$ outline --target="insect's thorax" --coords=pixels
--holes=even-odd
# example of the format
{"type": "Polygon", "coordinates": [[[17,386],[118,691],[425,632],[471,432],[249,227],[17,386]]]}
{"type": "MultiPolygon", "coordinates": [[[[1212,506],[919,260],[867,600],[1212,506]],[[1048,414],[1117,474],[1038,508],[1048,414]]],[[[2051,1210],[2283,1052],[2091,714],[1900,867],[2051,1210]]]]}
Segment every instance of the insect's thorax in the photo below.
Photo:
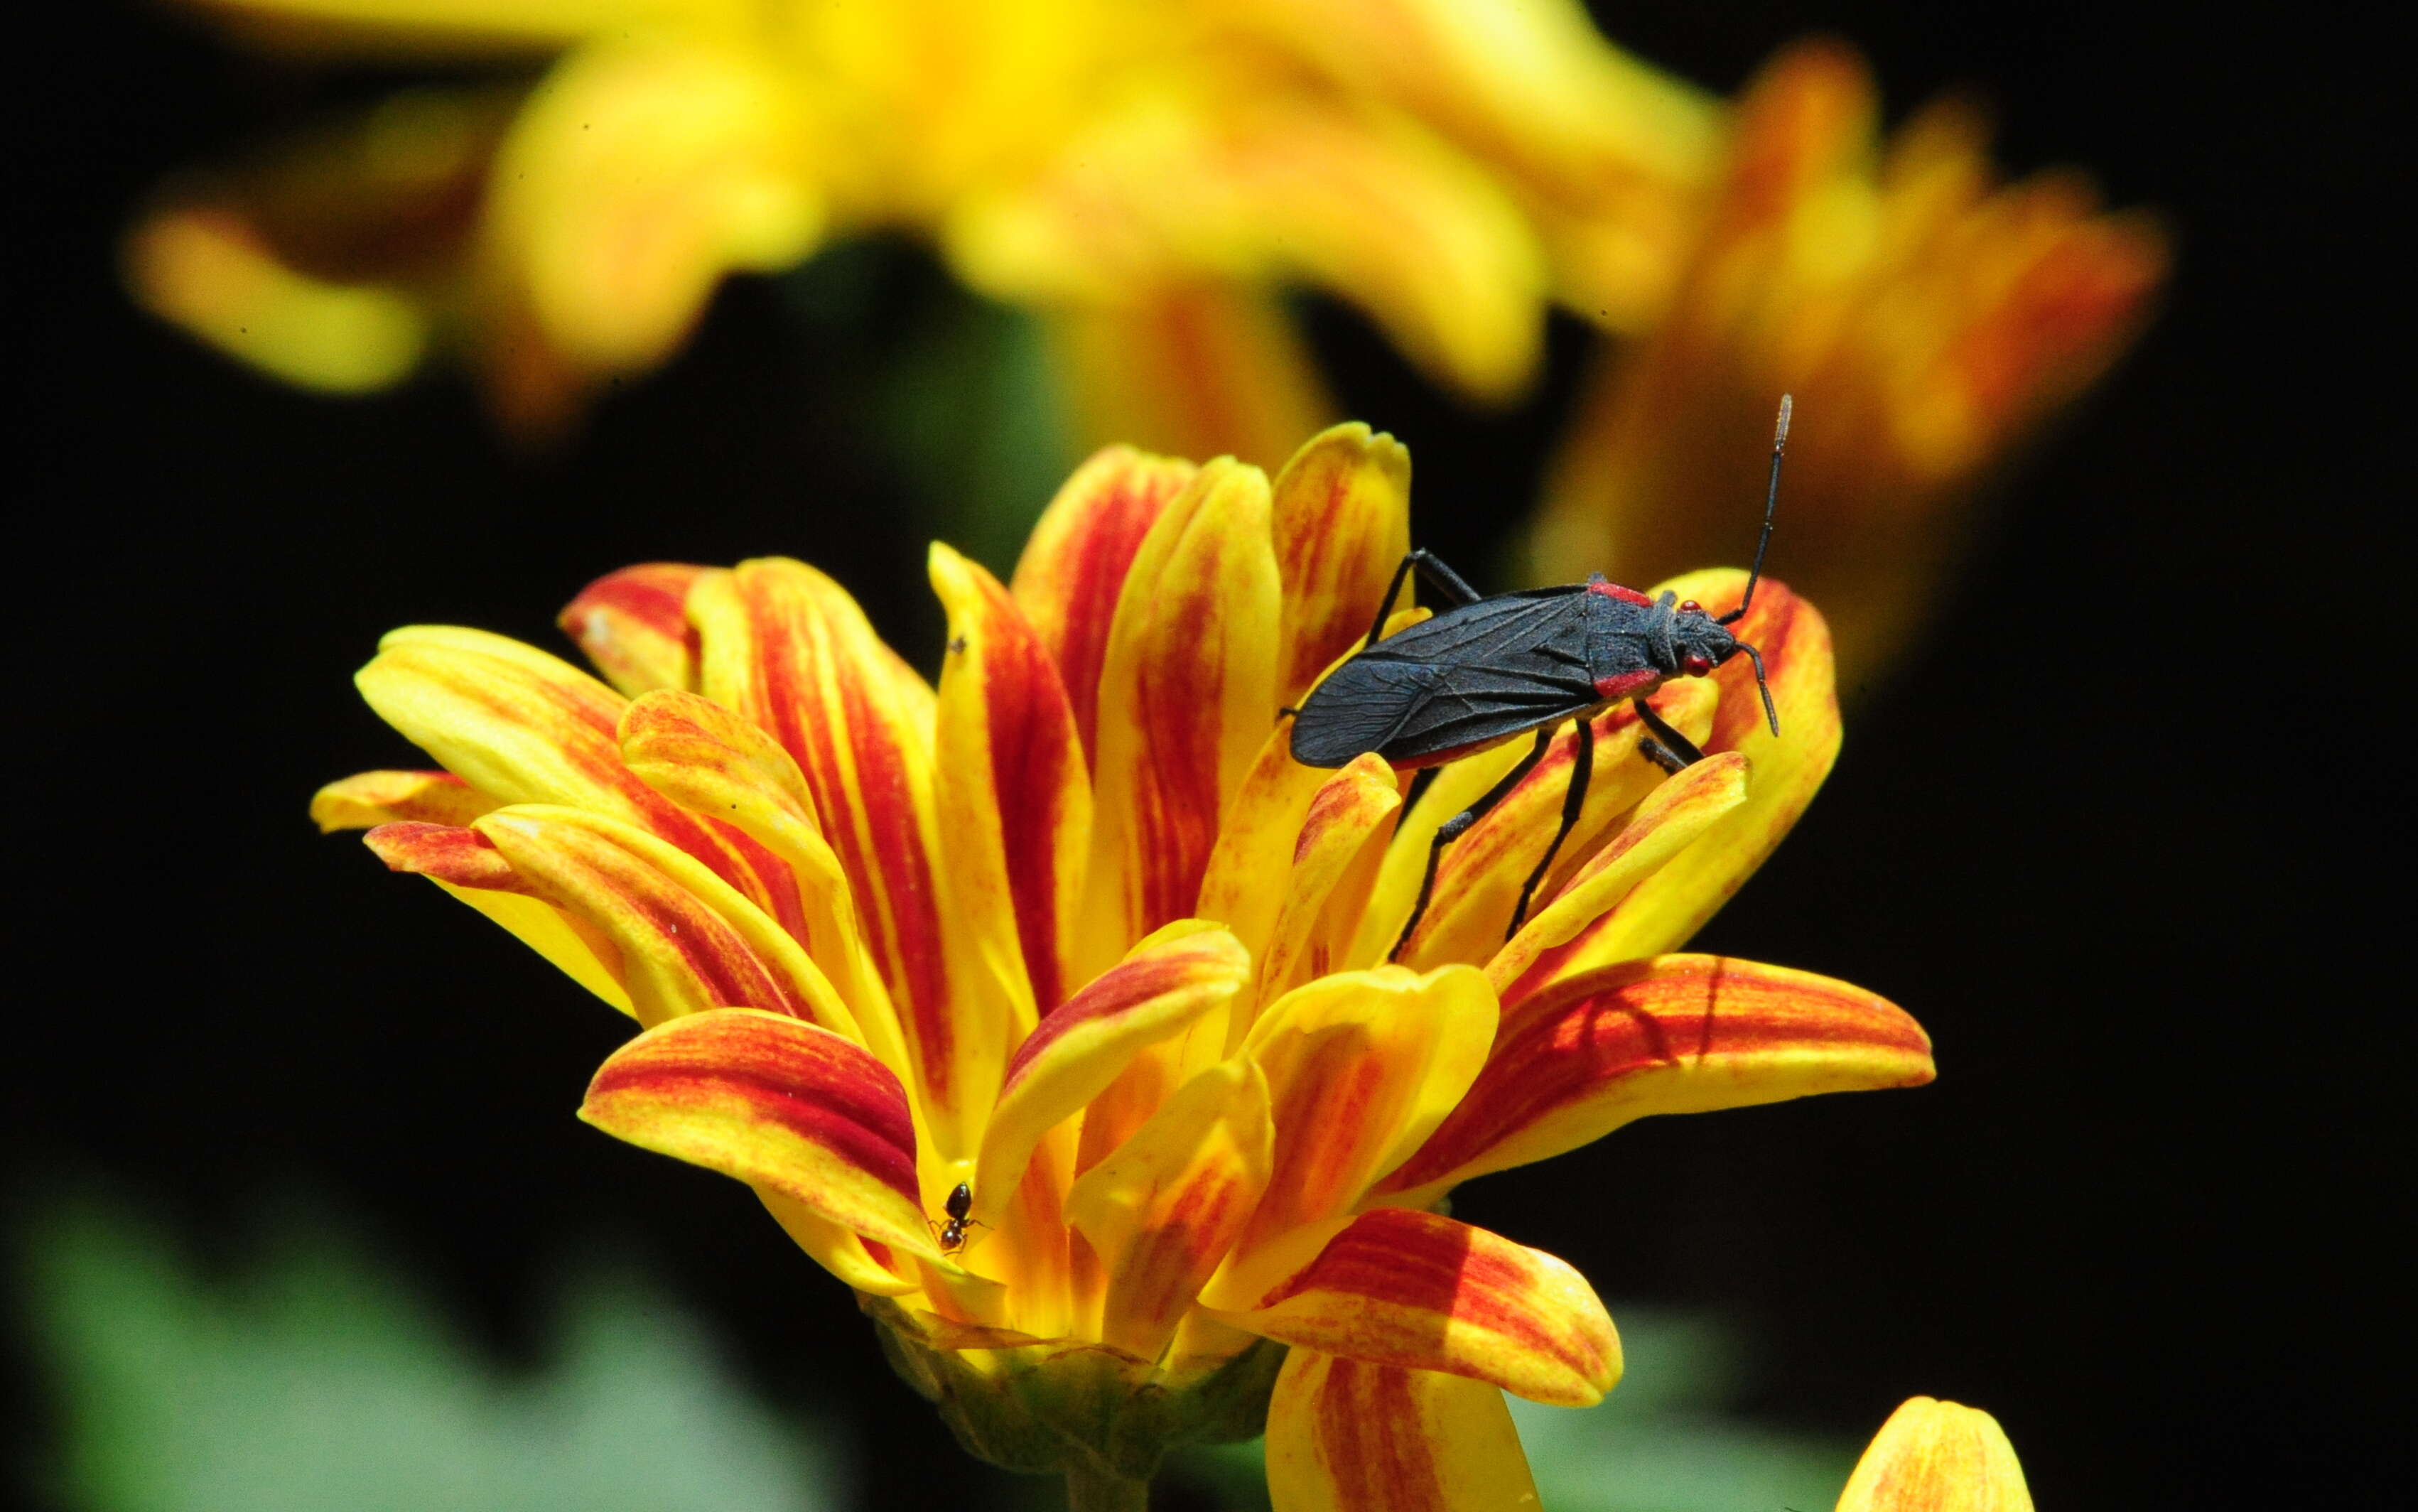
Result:
{"type": "Polygon", "coordinates": [[[1586,668],[1599,695],[1608,699],[1644,695],[1678,671],[1678,657],[1671,633],[1674,613],[1670,601],[1645,603],[1592,592],[1586,598],[1586,668]]]}

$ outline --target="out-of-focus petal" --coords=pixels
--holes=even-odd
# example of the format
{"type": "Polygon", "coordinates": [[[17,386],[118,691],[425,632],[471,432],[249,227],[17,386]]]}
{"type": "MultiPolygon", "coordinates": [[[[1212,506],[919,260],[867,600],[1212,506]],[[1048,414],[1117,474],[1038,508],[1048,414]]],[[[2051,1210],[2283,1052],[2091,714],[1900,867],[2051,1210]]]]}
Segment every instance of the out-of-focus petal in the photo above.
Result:
{"type": "Polygon", "coordinates": [[[1356,421],[1333,427],[1304,443],[1284,465],[1272,486],[1272,532],[1284,598],[1278,689],[1281,702],[1294,704],[1321,673],[1365,637],[1390,579],[1409,549],[1410,452],[1393,437],[1356,421]]]}
{"type": "MultiPolygon", "coordinates": [[[[1255,994],[1259,1002],[1271,1002],[1309,978],[1326,975],[1343,964],[1339,958],[1359,917],[1384,842],[1382,834],[1401,806],[1396,774],[1379,756],[1368,753],[1335,773],[1311,800],[1293,849],[1292,869],[1281,885],[1282,905],[1259,965],[1255,994]]],[[[1237,1022],[1229,1036],[1239,1040],[1249,1026],[1237,1022]]],[[[1277,890],[1272,879],[1263,878],[1260,886],[1277,890]]]]}
{"type": "Polygon", "coordinates": [[[486,837],[472,830],[425,822],[402,821],[375,828],[363,836],[366,847],[392,870],[424,876],[499,925],[583,986],[622,1013],[636,1016],[636,1008],[619,977],[619,951],[602,932],[525,891],[526,887],[486,837]]]}
{"type": "Polygon", "coordinates": [[[824,209],[812,168],[814,134],[786,79],[743,50],[650,40],[589,46],[557,67],[532,95],[499,149],[490,183],[482,253],[488,272],[513,289],[547,342],[578,369],[599,374],[635,370],[657,362],[685,335],[715,284],[729,270],[777,270],[803,258],[822,235],[824,209]]]}
{"type": "Polygon", "coordinates": [[[579,1113],[583,1120],[623,1140],[722,1172],[789,1199],[832,1224],[911,1255],[934,1256],[938,1250],[918,1199],[914,1127],[904,1090],[896,1076],[856,1044],[822,1029],[776,1014],[733,1009],[701,1013],[656,1026],[610,1056],[598,1071],[579,1113]]]}
{"type": "Polygon", "coordinates": [[[588,36],[617,33],[675,20],[693,26],[727,23],[737,8],[724,0],[189,0],[225,23],[263,40],[312,51],[326,49],[354,55],[474,58],[555,51],[588,36]]]}
{"type": "MultiPolygon", "coordinates": [[[[1689,847],[1564,943],[1539,954],[1523,982],[1506,988],[1513,998],[1541,980],[1677,949],[1718,910],[1774,850],[1811,802],[1835,762],[1842,734],[1828,628],[1820,613],[1784,584],[1766,578],[1747,617],[1732,627],[1740,638],[1761,649],[1780,725],[1778,737],[1768,730],[1749,659],[1737,655],[1706,679],[1719,690],[1719,704],[1711,727],[1699,742],[1706,752],[1738,751],[1752,763],[1747,798],[1689,847]]],[[[1746,575],[1733,568],[1689,574],[1661,585],[1720,614],[1737,604],[1746,575]]]]}
{"type": "Polygon", "coordinates": [[[890,989],[911,1061],[928,1132],[944,1160],[970,1156],[990,1089],[953,1081],[958,1050],[949,986],[957,945],[941,926],[934,834],[932,695],[880,640],[851,597],[823,573],[792,559],[765,557],[697,583],[689,601],[702,641],[702,693],[773,736],[797,762],[813,795],[820,830],[848,874],[868,946],[890,989]]]}
{"type": "Polygon", "coordinates": [[[1298,1270],[1337,1232],[1374,1181],[1418,1147],[1462,1097],[1483,1065],[1497,1023],[1493,996],[1480,973],[1467,967],[1450,967],[1423,975],[1392,966],[1315,979],[1265,1009],[1242,1047],[1267,1076],[1276,1137],[1276,1165],[1265,1194],[1230,1260],[1203,1293],[1204,1303],[1226,1308],[1251,1308],[1268,1289],[1298,1270]]]}
{"type": "Polygon", "coordinates": [[[1308,345],[1280,298],[1270,291],[1227,283],[1188,283],[1136,293],[1115,304],[1086,304],[1046,312],[1046,330],[1078,436],[1086,443],[1122,441],[1177,456],[1232,456],[1271,468],[1305,435],[1328,423],[1336,413],[1308,345]]]}
{"type": "Polygon", "coordinates": [[[1012,1010],[1010,1043],[1029,1033],[1035,1018],[1062,1003],[1074,985],[1069,974],[1091,829],[1091,789],[1079,734],[1056,662],[1007,591],[985,569],[937,542],[930,553],[931,582],[948,615],[949,648],[939,688],[935,802],[954,928],[972,935],[1012,1010]]]}
{"type": "Polygon", "coordinates": [[[696,689],[697,679],[697,634],[685,616],[685,601],[691,586],[710,569],[680,563],[644,563],[618,570],[589,584],[562,610],[557,621],[616,688],[633,697],[656,689],[696,689]]]}
{"type": "Polygon", "coordinates": [[[1862,1456],[1837,1504],[1836,1512],[2031,1512],[2033,1504],[2019,1461],[2002,1428],[1989,1413],[1951,1402],[1917,1396],[1900,1405],[1862,1456]]]}
{"type": "Polygon", "coordinates": [[[373,771],[326,785],[313,798],[309,814],[323,833],[405,821],[461,826],[499,805],[452,773],[432,771],[373,771]]]}
{"type": "Polygon", "coordinates": [[[1008,1069],[983,1137],[974,1214],[987,1221],[1012,1190],[1041,1135],[1084,1107],[1113,1082],[1142,1048],[1170,1038],[1232,996],[1247,977],[1249,959],[1227,931],[1212,924],[1187,920],[1163,929],[1136,946],[1125,960],[1086,986],[1047,1017],[1018,1048],[1008,1069]]]}
{"type": "Polygon", "coordinates": [[[1308,1266],[1263,1295],[1255,1309],[1227,1311],[1229,1321],[1290,1344],[1375,1364],[1468,1376],[1533,1400],[1565,1406],[1591,1406],[1615,1385],[1622,1373],[1622,1351],[1611,1320],[1584,1276],[1558,1259],[1438,1214],[1391,1207],[1363,1214],[1334,1238],[1308,1266]]]}
{"type": "Polygon", "coordinates": [[[1210,464],[1163,512],[1135,556],[1119,600],[1101,676],[1093,841],[1078,951],[1078,972],[1096,971],[1122,954],[1124,944],[1194,911],[1225,799],[1240,786],[1276,717],[1275,678],[1281,591],[1269,535],[1270,488],[1260,469],[1223,460],[1210,464]]]}
{"type": "Polygon", "coordinates": [[[1273,1159],[1266,1081],[1252,1061],[1240,1060],[1215,1064],[1185,1084],[1147,1123],[1078,1180],[1066,1199],[1067,1219],[1091,1245],[1105,1281],[1099,1336],[1108,1344],[1156,1360],[1201,1288],[1217,1267],[1263,1191],[1273,1159]]]}
{"type": "Polygon", "coordinates": [[[1131,564],[1159,515],[1198,473],[1193,464],[1117,445],[1101,450],[1075,471],[1036,523],[1013,575],[1010,591],[1058,664],[1088,760],[1096,767],[1099,683],[1117,605],[1131,564]]]}
{"type": "Polygon", "coordinates": [[[1674,955],[1603,969],[1557,983],[1503,1012],[1502,1028],[1482,1074],[1422,1149],[1379,1185],[1389,1200],[1416,1207],[1471,1177],[1563,1153],[1640,1117],[1751,1106],[1825,1092],[1921,1085],[1935,1076],[1928,1037],[1908,1015],[1877,996],[1844,983],[1801,971],[1716,956],[1674,955]]]}
{"type": "Polygon", "coordinates": [[[1275,1512],[1534,1512],[1538,1505],[1535,1484],[1500,1388],[1471,1378],[1339,1357],[1297,1345],[1290,1350],[1270,1399],[1266,1448],[1267,1483],[1275,1512]]]}

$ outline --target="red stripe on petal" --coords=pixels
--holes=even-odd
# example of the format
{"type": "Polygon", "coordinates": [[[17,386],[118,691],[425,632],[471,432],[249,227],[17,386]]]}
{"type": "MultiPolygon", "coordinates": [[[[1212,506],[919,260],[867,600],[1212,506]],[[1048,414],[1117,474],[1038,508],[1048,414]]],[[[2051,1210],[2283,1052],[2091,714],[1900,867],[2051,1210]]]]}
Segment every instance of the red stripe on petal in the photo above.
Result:
{"type": "Polygon", "coordinates": [[[363,843],[392,871],[423,876],[459,887],[512,892],[528,892],[487,837],[470,829],[420,821],[404,821],[380,826],[364,832],[363,843]]]}
{"type": "Polygon", "coordinates": [[[618,570],[589,584],[562,610],[557,621],[615,686],[630,695],[663,688],[694,689],[700,647],[696,632],[685,616],[688,588],[709,569],[680,563],[647,563],[618,570]]]}

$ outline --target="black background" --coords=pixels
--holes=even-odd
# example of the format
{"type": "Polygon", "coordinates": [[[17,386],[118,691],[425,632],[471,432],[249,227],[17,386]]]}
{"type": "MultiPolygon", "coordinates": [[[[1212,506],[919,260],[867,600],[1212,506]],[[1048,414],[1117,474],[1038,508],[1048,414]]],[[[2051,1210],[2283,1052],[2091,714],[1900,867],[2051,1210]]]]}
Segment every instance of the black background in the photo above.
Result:
{"type": "MultiPolygon", "coordinates": [[[[2302,6],[2264,35],[2217,31],[2205,9],[2011,3],[1623,8],[1614,32],[1649,57],[1726,90],[1780,43],[1818,25],[1868,49],[1896,113],[1955,83],[1996,101],[2009,164],[2090,163],[2117,201],[2162,206],[2182,238],[2166,313],[2127,364],[2002,490],[1997,527],[1919,658],[1852,717],[1844,760],[1810,817],[1702,943],[1867,983],[1914,1010],[1941,1046],[1935,1088],[1649,1123],[1460,1195],[1459,1214],[1572,1259],[1608,1296],[1712,1304],[1741,1312],[1766,1345],[1755,1410],[1859,1438],[1917,1390],[1986,1405],[2008,1425],[2044,1508],[2407,1505],[2414,1471],[2395,1377],[2407,1374],[2409,985],[2382,960],[2406,945],[2405,664],[2382,611],[2400,597],[2408,357],[2385,359],[2380,204],[2408,196],[2373,38],[2302,6]]],[[[849,430],[859,354],[803,343],[767,284],[734,284],[681,361],[612,400],[575,448],[535,460],[496,444],[461,385],[440,378],[371,404],[314,402],[236,371],[129,308],[112,273],[115,232],[146,185],[281,118],[312,89],[147,13],[91,12],[73,39],[21,41],[10,94],[11,529],[10,1061],[6,1153],[21,1198],[81,1172],[126,1182],[195,1235],[223,1239],[262,1194],[299,1184],[337,1195],[509,1354],[532,1348],[532,1313],[562,1255],[590,1243],[634,1243],[738,1338],[767,1387],[790,1399],[847,1399],[872,1439],[876,1505],[938,1504],[958,1470],[838,1289],[799,1258],[741,1189],[596,1137],[569,1115],[621,1025],[500,933],[303,820],[320,780],[406,756],[348,686],[382,629],[417,619],[475,623],[554,645],[550,615],[589,576],[630,560],[796,553],[852,583],[913,659],[932,659],[915,509],[849,430]]],[[[1477,423],[1422,392],[1351,317],[1324,312],[1316,324],[1354,412],[1404,436],[1417,456],[1421,535],[1470,560],[1530,490],[1553,410],[1477,423]]]]}

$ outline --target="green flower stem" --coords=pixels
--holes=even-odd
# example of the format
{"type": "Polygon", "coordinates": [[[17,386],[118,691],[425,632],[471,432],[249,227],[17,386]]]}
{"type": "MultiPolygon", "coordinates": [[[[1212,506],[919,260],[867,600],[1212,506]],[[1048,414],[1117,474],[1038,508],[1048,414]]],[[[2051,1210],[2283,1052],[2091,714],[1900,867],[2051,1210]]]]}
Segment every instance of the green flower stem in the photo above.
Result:
{"type": "Polygon", "coordinates": [[[1148,1512],[1148,1482],[1124,1479],[1104,1468],[1070,1463],[1065,1474],[1070,1512],[1148,1512]]]}

